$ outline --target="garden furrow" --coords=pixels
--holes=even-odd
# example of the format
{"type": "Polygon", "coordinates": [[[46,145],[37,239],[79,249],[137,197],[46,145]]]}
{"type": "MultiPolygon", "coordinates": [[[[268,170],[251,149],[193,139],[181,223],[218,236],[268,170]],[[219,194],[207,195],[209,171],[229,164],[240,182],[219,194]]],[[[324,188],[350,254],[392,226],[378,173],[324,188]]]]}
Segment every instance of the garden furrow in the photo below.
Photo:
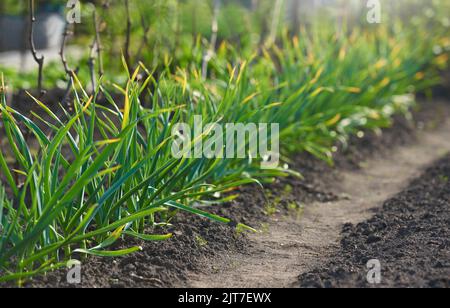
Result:
{"type": "Polygon", "coordinates": [[[311,271],[339,249],[343,224],[357,224],[371,217],[376,209],[380,208],[384,202],[407,187],[410,182],[421,174],[427,167],[450,151],[450,120],[434,131],[420,132],[415,143],[394,148],[381,158],[371,159],[361,164],[362,168],[357,170],[340,172],[340,179],[330,187],[340,198],[336,201],[323,203],[315,202],[306,205],[304,215],[299,219],[280,217],[271,218],[267,232],[250,235],[249,249],[243,253],[231,253],[210,261],[211,267],[200,273],[191,274],[186,286],[193,287],[224,287],[228,288],[251,287],[288,287],[298,284],[298,275],[311,271]]]}

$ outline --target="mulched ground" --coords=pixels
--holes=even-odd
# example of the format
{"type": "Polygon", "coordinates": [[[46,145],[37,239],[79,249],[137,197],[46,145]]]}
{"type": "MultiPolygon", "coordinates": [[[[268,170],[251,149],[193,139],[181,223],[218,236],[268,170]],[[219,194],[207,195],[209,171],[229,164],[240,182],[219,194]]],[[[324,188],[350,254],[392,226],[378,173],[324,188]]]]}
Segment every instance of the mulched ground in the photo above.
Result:
{"type": "Polygon", "coordinates": [[[409,287],[450,288],[450,155],[427,171],[419,178],[413,181],[408,189],[386,202],[381,210],[371,219],[355,226],[349,224],[344,226],[340,251],[325,264],[309,273],[304,274],[299,277],[299,286],[304,287],[370,287],[375,285],[368,284],[366,276],[368,271],[366,267],[368,260],[377,259],[381,262],[381,283],[378,287],[409,287]]]}

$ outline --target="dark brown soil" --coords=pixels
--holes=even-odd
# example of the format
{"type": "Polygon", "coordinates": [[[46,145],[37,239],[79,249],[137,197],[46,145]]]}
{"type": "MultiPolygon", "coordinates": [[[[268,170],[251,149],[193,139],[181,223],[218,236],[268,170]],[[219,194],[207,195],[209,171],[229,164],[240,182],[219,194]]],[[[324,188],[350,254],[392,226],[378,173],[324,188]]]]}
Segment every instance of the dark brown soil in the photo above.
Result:
{"type": "MultiPolygon", "coordinates": [[[[75,287],[111,287],[115,288],[130,287],[172,287],[182,284],[188,272],[196,270],[200,260],[212,258],[218,253],[225,251],[233,251],[245,248],[245,238],[241,235],[236,234],[231,228],[212,223],[195,217],[181,217],[175,223],[176,227],[167,229],[168,232],[174,232],[174,237],[169,241],[157,243],[131,242],[123,243],[116,248],[130,247],[137,244],[143,247],[142,251],[129,256],[115,259],[101,258],[94,257],[84,261],[82,267],[82,283],[75,287]]],[[[60,270],[35,279],[25,287],[73,287],[66,282],[66,270],[60,270]]]]}
{"type": "MultiPolygon", "coordinates": [[[[74,98],[73,92],[68,92],[64,89],[57,88],[47,91],[43,95],[32,90],[31,95],[38,99],[58,115],[61,111],[60,104],[65,108],[70,108],[70,105],[74,98]]],[[[44,114],[38,105],[37,105],[26,91],[21,90],[13,95],[7,97],[7,103],[18,111],[26,115],[31,111],[37,112],[39,115],[44,114]]],[[[113,92],[110,94],[113,98],[120,106],[123,102],[123,96],[113,92]]],[[[101,92],[95,101],[99,104],[108,104],[106,99],[101,92]]]]}
{"type": "MultiPolygon", "coordinates": [[[[41,94],[36,92],[33,92],[30,94],[44,103],[50,108],[54,111],[59,110],[59,103],[63,103],[63,101],[66,95],[66,91],[62,89],[55,88],[55,89],[45,92],[45,94],[41,94]]],[[[22,113],[28,114],[30,110],[37,111],[40,109],[37,104],[34,103],[32,99],[27,93],[26,91],[20,91],[13,95],[10,103],[13,108],[22,113]]]]}
{"type": "MultiPolygon", "coordinates": [[[[245,234],[237,234],[232,228],[187,215],[182,214],[177,217],[173,227],[164,231],[176,234],[170,241],[156,243],[138,243],[144,250],[131,256],[116,259],[90,258],[82,264],[82,284],[75,287],[171,287],[184,286],[189,272],[202,271],[202,265],[209,262],[219,255],[246,251],[248,242],[245,234]]],[[[276,206],[275,211],[286,211],[294,203],[298,205],[312,201],[326,202],[341,198],[329,190],[329,184],[339,179],[339,170],[350,168],[358,168],[361,161],[370,157],[384,155],[385,150],[397,145],[414,141],[416,129],[422,129],[426,126],[437,126],[448,114],[449,107],[442,104],[434,104],[415,114],[414,121],[410,122],[403,117],[397,117],[392,128],[384,130],[382,135],[366,131],[364,138],[352,138],[349,147],[340,150],[336,156],[336,169],[307,155],[299,155],[292,163],[293,169],[301,172],[305,179],[291,178],[281,179],[272,184],[264,191],[259,186],[250,186],[241,189],[241,197],[230,203],[210,210],[223,216],[258,227],[276,206]]],[[[60,270],[37,278],[27,284],[26,287],[68,287],[65,270],[60,270]]],[[[120,245],[116,248],[129,247],[135,244],[127,241],[127,245],[120,245]]]]}
{"type": "Polygon", "coordinates": [[[447,156],[433,167],[428,170],[419,178],[413,181],[408,189],[385,203],[382,209],[371,219],[355,226],[350,224],[344,226],[340,252],[332,256],[328,262],[314,270],[299,277],[300,287],[369,287],[374,285],[368,284],[366,276],[368,271],[366,267],[368,261],[375,259],[380,260],[382,273],[381,287],[415,287],[446,288],[450,287],[450,156],[447,156]]]}

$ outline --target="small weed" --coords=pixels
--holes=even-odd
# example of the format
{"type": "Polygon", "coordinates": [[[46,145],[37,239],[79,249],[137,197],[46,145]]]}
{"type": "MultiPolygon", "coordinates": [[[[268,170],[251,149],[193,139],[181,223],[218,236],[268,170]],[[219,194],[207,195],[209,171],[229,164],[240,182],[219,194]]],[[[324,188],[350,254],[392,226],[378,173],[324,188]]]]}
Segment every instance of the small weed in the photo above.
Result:
{"type": "Polygon", "coordinates": [[[204,247],[208,245],[208,243],[205,239],[198,235],[195,238],[196,242],[199,247],[204,247]]]}

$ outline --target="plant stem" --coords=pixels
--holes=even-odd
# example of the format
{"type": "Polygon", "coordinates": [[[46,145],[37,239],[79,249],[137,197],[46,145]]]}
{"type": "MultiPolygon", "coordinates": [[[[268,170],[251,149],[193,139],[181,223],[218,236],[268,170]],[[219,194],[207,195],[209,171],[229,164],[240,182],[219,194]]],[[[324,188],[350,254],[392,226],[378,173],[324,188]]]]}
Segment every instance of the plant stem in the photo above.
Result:
{"type": "Polygon", "coordinates": [[[131,40],[131,29],[132,25],[130,12],[129,1],[130,0],[125,0],[126,13],[127,17],[126,37],[124,55],[127,66],[130,73],[130,75],[132,71],[131,64],[130,48],[131,40]]]}
{"type": "Polygon", "coordinates": [[[35,13],[34,14],[35,9],[34,0],[29,0],[29,13],[30,21],[29,19],[30,24],[29,35],[29,41],[31,52],[35,61],[36,61],[39,67],[38,76],[38,90],[41,96],[44,94],[42,85],[43,77],[44,56],[42,55],[39,57],[36,50],[34,40],[34,23],[36,22],[35,13]]]}
{"type": "Polygon", "coordinates": [[[68,22],[66,22],[65,29],[63,34],[63,38],[61,44],[60,52],[59,52],[61,60],[62,63],[66,74],[68,78],[68,82],[64,96],[62,102],[66,105],[70,105],[69,101],[69,97],[71,89],[73,82],[73,75],[72,77],[73,72],[69,67],[65,54],[65,49],[68,37],[72,33],[68,30],[70,26],[68,22]]]}
{"type": "Polygon", "coordinates": [[[99,30],[98,25],[97,14],[95,9],[94,7],[93,16],[93,20],[95,33],[93,41],[90,47],[90,54],[89,58],[88,63],[90,70],[91,79],[92,85],[92,89],[94,92],[96,88],[95,71],[95,56],[97,56],[99,67],[99,71],[98,69],[99,76],[103,76],[103,66],[101,54],[101,47],[99,30]]]}

